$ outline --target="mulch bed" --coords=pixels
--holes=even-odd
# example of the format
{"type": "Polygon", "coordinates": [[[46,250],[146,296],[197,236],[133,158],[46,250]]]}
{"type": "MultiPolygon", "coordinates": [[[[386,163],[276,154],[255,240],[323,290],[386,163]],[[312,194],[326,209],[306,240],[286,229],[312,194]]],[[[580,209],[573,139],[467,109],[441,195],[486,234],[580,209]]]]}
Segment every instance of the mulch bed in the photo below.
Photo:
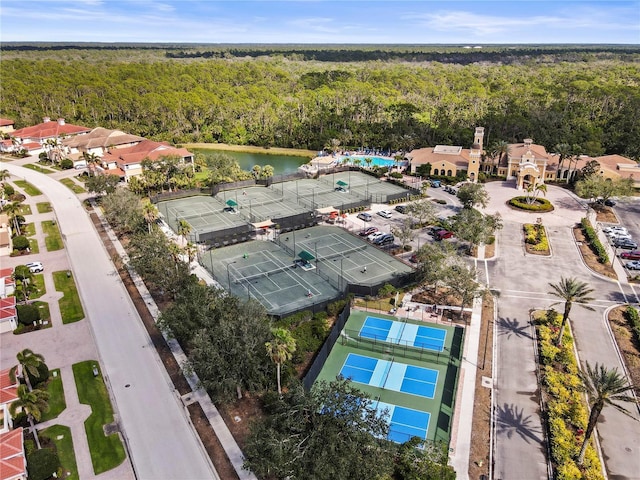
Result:
{"type": "MultiPolygon", "coordinates": [[[[126,288],[166,370],[170,377],[174,386],[181,396],[192,391],[179,366],[160,331],[157,327],[154,320],[134,283],[126,269],[119,267],[118,271],[125,287],[126,288]]],[[[192,404],[188,409],[191,419],[204,446],[221,478],[228,479],[238,478],[236,473],[216,435],[209,423],[207,418],[199,404],[192,404]]],[[[91,218],[105,246],[109,255],[112,259],[118,256],[117,252],[109,238],[99,218],[95,213],[91,213],[91,218]]]]}
{"type": "Polygon", "coordinates": [[[635,387],[636,396],[640,396],[640,346],[635,338],[627,320],[624,318],[623,314],[627,307],[617,307],[610,311],[608,318],[618,346],[624,358],[625,364],[631,378],[631,382],[635,387]]]}
{"type": "Polygon", "coordinates": [[[589,268],[597,273],[604,275],[611,278],[617,279],[617,276],[613,268],[610,264],[603,264],[599,262],[597,256],[593,253],[583,232],[580,226],[575,226],[573,229],[573,233],[576,240],[583,259],[589,268]]]}

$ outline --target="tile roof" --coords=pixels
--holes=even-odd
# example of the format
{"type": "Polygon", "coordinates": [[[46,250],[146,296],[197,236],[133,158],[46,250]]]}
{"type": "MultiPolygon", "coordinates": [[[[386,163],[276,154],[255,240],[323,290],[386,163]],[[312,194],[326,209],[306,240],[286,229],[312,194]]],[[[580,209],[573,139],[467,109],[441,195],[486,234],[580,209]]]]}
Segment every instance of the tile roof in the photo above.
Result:
{"type": "Polygon", "coordinates": [[[87,127],[69,124],[65,123],[63,119],[58,120],[60,121],[51,121],[51,120],[32,126],[16,130],[9,135],[15,138],[30,138],[43,140],[49,138],[55,138],[64,135],[72,135],[91,131],[91,129],[87,127]]]}
{"type": "Polygon", "coordinates": [[[0,298],[0,321],[6,319],[17,317],[16,302],[16,297],[8,297],[6,298],[0,298]]]}
{"type": "Polygon", "coordinates": [[[177,148],[172,146],[166,142],[157,142],[145,139],[141,142],[133,146],[111,150],[103,156],[103,162],[115,162],[121,166],[141,163],[144,159],[157,160],[161,157],[176,156],[183,158],[194,155],[185,148],[177,148]]]}
{"type": "Polygon", "coordinates": [[[88,134],[75,136],[63,141],[64,146],[89,149],[100,147],[105,148],[113,146],[123,145],[138,142],[145,140],[143,137],[133,135],[117,130],[112,130],[101,127],[97,127],[92,130],[88,134]]]}
{"type": "Polygon", "coordinates": [[[0,127],[13,125],[16,123],[12,120],[3,118],[0,118],[0,127]]]}
{"type": "Polygon", "coordinates": [[[0,435],[0,480],[9,480],[26,476],[26,461],[23,444],[23,428],[21,427],[0,435]]]}
{"type": "Polygon", "coordinates": [[[542,145],[534,144],[530,144],[528,148],[525,143],[519,143],[515,144],[509,144],[509,156],[512,158],[519,158],[526,154],[529,150],[533,153],[536,158],[549,158],[550,155],[547,153],[546,148],[542,145]]]}
{"type": "Polygon", "coordinates": [[[415,165],[419,165],[431,163],[435,168],[438,163],[446,162],[454,164],[459,168],[467,168],[470,158],[470,150],[459,147],[452,146],[448,148],[445,146],[437,145],[439,146],[418,149],[410,152],[411,163],[415,165]]]}

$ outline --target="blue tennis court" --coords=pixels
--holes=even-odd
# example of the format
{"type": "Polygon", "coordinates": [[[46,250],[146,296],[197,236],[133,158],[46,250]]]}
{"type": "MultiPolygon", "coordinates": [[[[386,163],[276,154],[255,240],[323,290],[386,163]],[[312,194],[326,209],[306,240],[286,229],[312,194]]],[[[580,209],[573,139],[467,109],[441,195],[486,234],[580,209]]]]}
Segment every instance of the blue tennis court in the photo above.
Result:
{"type": "Polygon", "coordinates": [[[417,325],[375,317],[367,316],[359,333],[361,337],[392,343],[422,348],[434,351],[442,352],[444,349],[447,331],[443,329],[425,326],[417,325]]]}
{"type": "Polygon", "coordinates": [[[376,406],[377,411],[381,413],[386,410],[388,413],[389,428],[388,439],[397,443],[402,443],[406,442],[415,436],[426,440],[430,419],[431,413],[399,406],[382,402],[378,402],[376,406]]]}
{"type": "Polygon", "coordinates": [[[435,395],[439,373],[439,371],[396,362],[378,359],[352,353],[349,353],[340,371],[340,375],[355,382],[394,391],[432,399],[435,395]]]}

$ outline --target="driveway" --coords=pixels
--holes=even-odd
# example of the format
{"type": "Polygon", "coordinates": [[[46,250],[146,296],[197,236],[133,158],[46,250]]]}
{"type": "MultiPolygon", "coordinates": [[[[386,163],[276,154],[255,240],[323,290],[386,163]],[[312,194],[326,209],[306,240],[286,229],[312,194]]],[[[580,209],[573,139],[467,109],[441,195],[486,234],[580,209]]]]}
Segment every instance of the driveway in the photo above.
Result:
{"type": "MultiPolygon", "coordinates": [[[[512,210],[505,206],[506,201],[517,194],[516,189],[497,183],[486,184],[491,200],[485,211],[489,213],[501,212],[504,220],[504,229],[498,233],[498,258],[486,262],[486,279],[491,287],[499,291],[497,325],[496,357],[498,367],[495,392],[495,479],[525,478],[530,479],[547,478],[546,449],[540,416],[538,383],[535,372],[535,356],[533,330],[528,318],[530,310],[548,308],[558,300],[549,294],[548,283],[556,283],[562,277],[574,277],[589,284],[594,290],[593,312],[575,305],[572,310],[572,323],[580,361],[598,362],[622,370],[622,365],[605,316],[606,309],[616,304],[635,301],[635,294],[629,286],[600,277],[586,268],[573,239],[572,226],[586,214],[585,204],[565,190],[557,187],[549,187],[547,198],[557,207],[553,213],[532,214],[512,210]],[[552,257],[527,256],[522,246],[522,224],[534,222],[541,216],[550,238],[552,257]]],[[[605,407],[598,426],[603,456],[610,478],[623,479],[640,479],[640,425],[611,407],[605,407]]]]}
{"type": "Polygon", "coordinates": [[[3,163],[1,168],[6,168],[15,177],[25,179],[44,192],[53,206],[65,243],[70,266],[73,270],[90,328],[112,397],[121,430],[126,442],[136,477],[143,479],[212,479],[217,475],[191,425],[178,393],[174,389],[123,285],[112,264],[88,215],[77,198],[69,189],[52,178],[10,163],[3,163]]]}

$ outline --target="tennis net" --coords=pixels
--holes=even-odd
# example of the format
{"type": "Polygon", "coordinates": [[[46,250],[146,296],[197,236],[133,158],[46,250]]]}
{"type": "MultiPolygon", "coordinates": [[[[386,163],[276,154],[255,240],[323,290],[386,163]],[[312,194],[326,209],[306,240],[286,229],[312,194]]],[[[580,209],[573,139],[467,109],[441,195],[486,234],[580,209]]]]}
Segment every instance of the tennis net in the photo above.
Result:
{"type": "Polygon", "coordinates": [[[387,369],[384,381],[381,388],[385,388],[388,378],[394,362],[395,358],[396,357],[392,357],[392,359],[388,366],[387,365],[387,369]]]}
{"type": "Polygon", "coordinates": [[[319,255],[317,260],[328,260],[348,255],[352,253],[364,250],[369,246],[365,244],[360,246],[354,247],[350,249],[340,251],[331,253],[323,256],[319,255]]]}
{"type": "Polygon", "coordinates": [[[291,269],[293,267],[290,265],[287,265],[265,272],[260,272],[252,275],[236,277],[237,276],[233,275],[232,276],[234,283],[250,282],[253,280],[261,278],[268,277],[287,270],[291,269]]]}

